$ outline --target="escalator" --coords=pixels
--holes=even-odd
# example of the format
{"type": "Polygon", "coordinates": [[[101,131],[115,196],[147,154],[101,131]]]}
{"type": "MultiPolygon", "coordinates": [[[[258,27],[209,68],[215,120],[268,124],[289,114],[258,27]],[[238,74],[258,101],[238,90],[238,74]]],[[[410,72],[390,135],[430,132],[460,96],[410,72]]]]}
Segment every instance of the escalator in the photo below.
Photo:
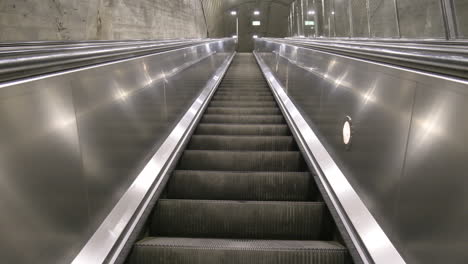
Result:
{"type": "Polygon", "coordinates": [[[311,263],[338,264],[351,262],[348,251],[343,245],[333,221],[281,112],[260,71],[252,54],[237,54],[207,109],[170,178],[162,196],[157,203],[149,219],[144,237],[134,245],[127,262],[132,264],[167,263],[311,263]]]}

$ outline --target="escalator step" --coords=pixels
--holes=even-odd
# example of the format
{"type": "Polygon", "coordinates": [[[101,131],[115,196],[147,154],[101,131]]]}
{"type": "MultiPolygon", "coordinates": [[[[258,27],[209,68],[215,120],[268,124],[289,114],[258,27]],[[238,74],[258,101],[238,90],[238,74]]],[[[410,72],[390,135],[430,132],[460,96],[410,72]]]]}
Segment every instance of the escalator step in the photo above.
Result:
{"type": "Polygon", "coordinates": [[[232,101],[274,101],[274,97],[271,95],[221,95],[215,94],[215,97],[214,95],[213,100],[232,101]]]}
{"type": "Polygon", "coordinates": [[[267,93],[271,96],[271,92],[268,87],[263,87],[245,88],[240,88],[222,87],[222,86],[217,89],[217,92],[222,93],[264,93],[262,94],[267,93]]]}
{"type": "Polygon", "coordinates": [[[219,114],[226,115],[230,114],[235,115],[281,115],[281,112],[279,108],[275,107],[269,107],[259,108],[249,107],[243,108],[237,107],[239,108],[217,107],[208,107],[205,113],[206,114],[219,114]]]}
{"type": "Polygon", "coordinates": [[[285,118],[281,115],[222,115],[206,114],[201,118],[201,123],[224,123],[245,124],[285,124],[285,118]]]}
{"type": "Polygon", "coordinates": [[[216,100],[212,100],[209,105],[211,107],[277,107],[276,102],[274,101],[230,101],[216,100]]]}
{"type": "Polygon", "coordinates": [[[186,149],[193,150],[225,150],[234,151],[238,150],[261,151],[294,151],[298,149],[292,136],[231,136],[209,135],[193,135],[186,149]]]}
{"type": "Polygon", "coordinates": [[[304,172],[243,172],[221,171],[211,171],[175,170],[172,175],[167,186],[167,197],[172,199],[229,200],[248,200],[271,201],[306,201],[315,196],[317,192],[312,182],[311,174],[304,172]]]}
{"type": "Polygon", "coordinates": [[[300,240],[314,240],[323,239],[322,232],[326,229],[327,217],[325,205],[321,202],[288,202],[266,201],[231,201],[209,200],[192,200],[160,199],[157,204],[152,216],[150,232],[152,236],[191,237],[230,238],[273,239],[300,240]]]}
{"type": "Polygon", "coordinates": [[[263,91],[243,91],[225,90],[218,90],[216,93],[216,95],[223,96],[272,96],[271,92],[267,90],[263,91]]]}
{"type": "Polygon", "coordinates": [[[178,169],[185,170],[206,170],[229,171],[306,171],[308,170],[305,162],[302,157],[300,152],[296,151],[221,151],[199,150],[185,150],[179,162],[178,169]]]}
{"type": "Polygon", "coordinates": [[[325,264],[343,264],[348,263],[348,256],[346,248],[335,242],[315,241],[268,240],[228,239],[188,238],[149,237],[136,244],[129,260],[129,264],[200,264],[217,264],[221,263],[226,264],[282,264],[286,263],[293,264],[312,264],[316,263],[325,264]]]}
{"type": "Polygon", "coordinates": [[[287,136],[292,134],[286,124],[282,125],[263,125],[251,124],[247,125],[243,124],[199,124],[194,134],[205,135],[260,135],[283,136],[287,136]]]}

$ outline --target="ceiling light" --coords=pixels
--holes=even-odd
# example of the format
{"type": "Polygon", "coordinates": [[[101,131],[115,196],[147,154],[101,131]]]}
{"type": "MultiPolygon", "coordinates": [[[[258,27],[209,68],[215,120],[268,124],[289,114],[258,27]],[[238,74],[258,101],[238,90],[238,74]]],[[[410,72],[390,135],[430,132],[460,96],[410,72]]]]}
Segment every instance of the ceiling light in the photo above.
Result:
{"type": "Polygon", "coordinates": [[[314,15],[315,13],[315,11],[313,10],[309,10],[307,14],[310,15],[314,15]]]}
{"type": "Polygon", "coordinates": [[[253,35],[254,40],[255,39],[258,38],[258,35],[253,35]]]}
{"type": "Polygon", "coordinates": [[[253,14],[256,15],[260,15],[260,11],[254,11],[253,14]]]}
{"type": "Polygon", "coordinates": [[[255,26],[260,26],[261,24],[261,22],[259,21],[252,21],[252,25],[255,26]]]}
{"type": "Polygon", "coordinates": [[[231,11],[230,14],[234,16],[237,15],[237,11],[231,11]]]}

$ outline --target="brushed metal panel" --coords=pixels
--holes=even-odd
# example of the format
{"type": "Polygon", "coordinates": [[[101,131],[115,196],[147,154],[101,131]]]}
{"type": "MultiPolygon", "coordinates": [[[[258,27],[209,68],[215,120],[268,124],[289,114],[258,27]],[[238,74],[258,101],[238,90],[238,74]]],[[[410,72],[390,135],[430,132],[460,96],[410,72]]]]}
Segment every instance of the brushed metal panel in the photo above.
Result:
{"type": "Polygon", "coordinates": [[[466,225],[468,221],[468,180],[467,176],[468,166],[468,123],[466,117],[468,110],[468,84],[459,85],[434,79],[419,83],[415,103],[404,176],[401,180],[401,188],[398,204],[398,232],[401,237],[402,248],[407,256],[409,263],[466,263],[468,256],[468,229],[466,225]]]}
{"type": "Polygon", "coordinates": [[[63,77],[51,78],[52,83],[45,80],[8,87],[0,88],[0,211],[2,215],[0,219],[0,254],[3,263],[48,263],[61,262],[77,254],[89,235],[86,190],[84,180],[81,173],[81,164],[75,116],[69,80],[63,77]]]}
{"type": "Polygon", "coordinates": [[[297,52],[297,59],[290,70],[288,94],[300,109],[303,114],[317,127],[319,136],[342,171],[348,178],[352,186],[358,190],[359,195],[390,238],[393,237],[394,218],[396,202],[396,195],[399,190],[399,179],[402,172],[403,166],[415,87],[415,83],[407,80],[402,80],[374,65],[346,58],[299,48],[297,52]],[[342,139],[342,130],[344,121],[347,116],[351,117],[353,121],[353,140],[351,149],[347,150],[342,139]]]}
{"type": "Polygon", "coordinates": [[[73,81],[73,92],[78,120],[78,125],[83,161],[83,168],[88,188],[90,218],[92,230],[96,229],[112,209],[134,180],[145,163],[164,140],[213,74],[227,56],[227,54],[213,55],[216,50],[222,51],[224,47],[211,44],[173,51],[99,68],[83,71],[76,74],[73,81]],[[195,62],[196,66],[190,67],[195,62]]]}

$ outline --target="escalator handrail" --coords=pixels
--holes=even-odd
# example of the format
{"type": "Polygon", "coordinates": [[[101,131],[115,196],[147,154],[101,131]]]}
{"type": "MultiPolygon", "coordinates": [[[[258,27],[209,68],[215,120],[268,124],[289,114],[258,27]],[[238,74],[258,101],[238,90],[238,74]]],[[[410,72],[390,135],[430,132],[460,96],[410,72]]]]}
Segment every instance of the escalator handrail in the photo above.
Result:
{"type": "Polygon", "coordinates": [[[205,43],[209,43],[219,41],[219,39],[190,39],[186,40],[161,41],[105,42],[108,44],[102,45],[97,45],[93,42],[86,44],[69,44],[59,45],[43,43],[38,47],[25,49],[20,46],[15,49],[10,49],[2,54],[0,48],[0,82],[5,82],[33,76],[61,71],[108,62],[163,52],[205,43]]]}
{"type": "Polygon", "coordinates": [[[407,42],[378,42],[347,40],[327,40],[315,39],[293,38],[282,39],[272,38],[265,38],[265,40],[282,44],[287,44],[320,51],[374,61],[410,68],[422,71],[451,76],[464,79],[468,79],[468,44],[458,43],[458,45],[450,45],[450,42],[429,42],[426,44],[423,42],[417,42],[413,43],[407,42]]]}

